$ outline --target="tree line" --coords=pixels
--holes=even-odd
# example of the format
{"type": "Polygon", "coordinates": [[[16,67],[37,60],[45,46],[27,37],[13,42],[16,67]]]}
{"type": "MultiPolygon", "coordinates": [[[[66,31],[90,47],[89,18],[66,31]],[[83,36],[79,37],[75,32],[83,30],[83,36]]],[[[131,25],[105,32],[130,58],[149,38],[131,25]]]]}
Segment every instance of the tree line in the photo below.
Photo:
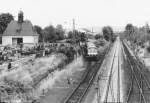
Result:
{"type": "MultiPolygon", "coordinates": [[[[55,28],[53,25],[46,26],[43,30],[41,26],[36,25],[33,27],[35,31],[39,34],[39,42],[45,41],[48,42],[55,42],[57,40],[61,40],[65,38],[63,26],[62,28],[62,25],[58,24],[55,28]]],[[[14,18],[12,14],[8,13],[4,13],[0,14],[0,36],[2,36],[9,23],[13,20],[14,20],[14,18]]],[[[1,39],[0,41],[1,43],[1,39]]]]}
{"type": "Polygon", "coordinates": [[[116,37],[114,32],[111,26],[104,26],[102,29],[102,34],[104,35],[99,34],[101,33],[95,35],[95,39],[98,39],[103,38],[107,41],[112,42],[114,42],[116,37]]]}
{"type": "Polygon", "coordinates": [[[140,27],[134,26],[134,25],[130,23],[125,26],[125,30],[122,32],[120,36],[122,37],[120,38],[126,39],[132,43],[130,44],[133,44],[142,45],[140,46],[144,45],[145,42],[150,40],[150,30],[149,25],[147,22],[144,26],[140,27]]]}
{"type": "Polygon", "coordinates": [[[34,27],[35,31],[39,34],[39,42],[56,42],[58,40],[63,40],[65,37],[65,32],[62,25],[58,24],[55,28],[53,25],[46,26],[43,30],[40,26],[35,25],[34,27]]]}
{"type": "MultiPolygon", "coordinates": [[[[41,27],[37,25],[33,25],[35,26],[33,27],[35,31],[39,34],[39,42],[56,42],[57,40],[70,39],[71,41],[76,43],[80,41],[86,41],[86,40],[90,34],[89,35],[78,31],[77,30],[73,31],[70,31],[66,37],[65,32],[65,31],[62,25],[58,24],[55,28],[53,25],[49,25],[44,28],[41,27]]],[[[3,13],[1,14],[0,15],[0,36],[2,36],[2,35],[9,23],[13,20],[14,20],[14,18],[12,14],[8,13],[3,13]]],[[[104,39],[108,41],[113,41],[114,35],[113,29],[109,26],[104,26],[102,30],[104,39]]],[[[102,35],[98,34],[96,36],[95,34],[95,39],[98,39],[102,37],[100,36],[102,35]]]]}

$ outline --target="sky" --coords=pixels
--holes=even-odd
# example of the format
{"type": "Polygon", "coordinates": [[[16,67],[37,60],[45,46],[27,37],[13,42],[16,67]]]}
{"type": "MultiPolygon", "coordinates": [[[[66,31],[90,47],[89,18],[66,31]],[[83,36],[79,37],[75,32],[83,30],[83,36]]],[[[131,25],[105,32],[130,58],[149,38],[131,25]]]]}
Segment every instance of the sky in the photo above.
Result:
{"type": "Polygon", "coordinates": [[[66,28],[72,28],[72,19],[74,18],[75,20],[76,28],[82,28],[91,27],[89,28],[96,27],[101,27],[109,25],[113,27],[115,29],[123,29],[126,25],[127,23],[131,23],[136,26],[141,26],[145,25],[146,22],[150,24],[150,0],[0,0],[1,5],[0,8],[0,13],[4,13],[8,12],[12,14],[17,19],[18,12],[21,10],[24,12],[24,17],[32,22],[33,25],[38,25],[42,27],[43,28],[51,24],[54,25],[61,24],[66,28]]]}

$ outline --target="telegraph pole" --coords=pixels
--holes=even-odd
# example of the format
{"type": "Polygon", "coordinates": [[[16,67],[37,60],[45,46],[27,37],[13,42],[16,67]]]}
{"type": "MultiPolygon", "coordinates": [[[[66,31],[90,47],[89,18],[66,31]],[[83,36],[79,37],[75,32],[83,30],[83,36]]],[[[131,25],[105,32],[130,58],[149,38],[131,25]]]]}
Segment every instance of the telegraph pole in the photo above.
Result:
{"type": "Polygon", "coordinates": [[[75,19],[73,19],[73,34],[76,40],[75,29],[75,19]]]}
{"type": "Polygon", "coordinates": [[[75,19],[73,17],[73,33],[75,42],[76,44],[76,38],[75,25],[75,19]]]}
{"type": "Polygon", "coordinates": [[[73,19],[73,33],[75,30],[75,19],[73,19]]]}

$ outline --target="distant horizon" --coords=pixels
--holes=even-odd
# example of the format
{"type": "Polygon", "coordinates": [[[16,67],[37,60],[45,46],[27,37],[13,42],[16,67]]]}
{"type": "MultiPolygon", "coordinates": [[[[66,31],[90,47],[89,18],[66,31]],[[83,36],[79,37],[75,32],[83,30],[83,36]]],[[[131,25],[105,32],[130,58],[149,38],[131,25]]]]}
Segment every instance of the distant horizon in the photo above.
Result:
{"type": "MultiPolygon", "coordinates": [[[[85,28],[92,31],[93,28],[93,31],[100,32],[101,32],[103,27],[108,26],[112,27],[114,31],[124,31],[125,27],[128,23],[129,24],[128,22],[126,25],[122,26],[114,26],[108,25],[100,26],[96,25],[98,26],[78,26],[80,27],[76,26],[76,29],[80,29],[85,28]]],[[[60,25],[58,24],[62,25],[64,29],[71,30],[72,30],[72,26],[73,27],[71,23],[69,24],[71,24],[68,29],[68,27],[65,27],[65,22],[64,24],[60,24],[61,23],[55,24],[56,23],[53,24],[51,23],[43,27],[41,25],[37,24],[33,24],[33,22],[29,19],[28,18],[28,16],[24,15],[24,20],[27,20],[31,21],[32,25],[34,26],[35,25],[39,26],[43,29],[48,26],[53,25],[51,26],[55,26],[60,25]]],[[[14,18],[14,20],[18,20],[18,14],[20,11],[19,9],[18,11],[14,16],[12,13],[8,12],[1,12],[0,14],[3,13],[8,13],[12,14],[12,15],[14,18]]],[[[133,24],[133,26],[142,27],[146,25],[144,24],[139,26],[138,24],[138,26],[133,24]]]]}
{"type": "MultiPolygon", "coordinates": [[[[95,30],[96,28],[96,32],[99,31],[97,32],[101,31],[101,29],[105,26],[99,27],[101,26],[86,26],[88,27],[84,26],[86,27],[76,27],[76,29],[78,29],[87,28],[87,29],[92,31],[92,28],[94,32],[95,30]],[[99,30],[98,31],[98,29],[99,29],[99,30]]],[[[126,25],[121,27],[120,25],[119,27],[108,25],[104,25],[106,26],[110,26],[116,31],[120,31],[124,30],[124,29],[126,25]]],[[[18,13],[21,11],[18,11],[17,16],[15,16],[11,13],[9,12],[2,12],[4,13],[8,13],[12,14],[12,16],[15,18],[13,19],[17,21],[18,19],[18,13]]],[[[32,21],[26,18],[23,20],[27,20],[31,21],[32,25],[37,25],[43,28],[44,28],[47,26],[43,27],[42,26],[37,24],[33,24],[32,21]]],[[[68,27],[70,28],[63,28],[66,29],[71,30],[72,28],[72,26],[68,27]]],[[[55,24],[53,25],[53,24],[50,24],[46,26],[52,25],[54,26],[58,25],[60,24],[55,24]]],[[[65,27],[65,25],[61,24],[60,25],[63,25],[61,26],[65,27]]],[[[25,16],[25,15],[24,14],[24,16],[25,16]]]]}
{"type": "Polygon", "coordinates": [[[33,25],[38,25],[42,27],[43,28],[51,24],[55,26],[55,25],[60,24],[64,26],[66,28],[72,28],[72,20],[74,17],[76,25],[76,28],[88,28],[97,27],[110,26],[117,30],[123,29],[128,23],[130,23],[138,27],[140,27],[144,26],[146,22],[150,23],[150,5],[149,7],[150,1],[148,0],[2,0],[1,3],[0,9],[0,13],[6,13],[8,12],[12,14],[17,19],[18,12],[21,10],[24,12],[24,18],[31,21],[33,25]]]}
{"type": "MultiPolygon", "coordinates": [[[[101,32],[101,31],[104,26],[108,26],[112,27],[114,31],[124,31],[126,25],[130,23],[134,25],[133,26],[142,27],[146,25],[144,24],[149,22],[146,22],[142,25],[135,25],[134,24],[130,22],[125,25],[123,26],[114,26],[107,24],[109,25],[99,26],[98,25],[92,26],[76,26],[76,29],[87,28],[88,30],[92,30],[93,27],[93,32],[96,28],[96,32],[101,32]],[[99,27],[99,31],[98,29],[99,27]]],[[[31,21],[32,25],[37,25],[44,29],[46,27],[50,25],[56,26],[56,25],[60,24],[61,25],[65,28],[64,29],[72,30],[70,29],[72,29],[72,25],[71,22],[73,21],[70,21],[70,26],[68,27],[65,26],[66,23],[64,21],[64,24],[58,23],[58,24],[54,23],[49,23],[48,25],[44,26],[43,26],[39,24],[33,24],[33,23],[30,19],[29,20],[27,15],[24,15],[24,20],[27,20],[31,21]]],[[[14,20],[18,20],[18,13],[23,10],[18,10],[18,11],[15,15],[10,12],[0,12],[3,13],[9,13],[13,15],[14,19],[14,20]]]]}

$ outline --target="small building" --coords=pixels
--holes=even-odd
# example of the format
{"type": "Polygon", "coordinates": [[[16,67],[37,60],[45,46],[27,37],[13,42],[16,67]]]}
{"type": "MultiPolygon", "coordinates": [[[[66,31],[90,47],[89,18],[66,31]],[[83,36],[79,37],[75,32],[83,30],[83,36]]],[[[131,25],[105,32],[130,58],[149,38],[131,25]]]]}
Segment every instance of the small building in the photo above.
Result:
{"type": "Polygon", "coordinates": [[[34,44],[38,43],[38,36],[39,36],[34,29],[31,22],[28,20],[24,20],[23,12],[22,11],[18,13],[18,21],[12,20],[8,25],[6,29],[3,34],[2,39],[2,45],[15,45],[23,43],[27,43],[34,44]]]}

